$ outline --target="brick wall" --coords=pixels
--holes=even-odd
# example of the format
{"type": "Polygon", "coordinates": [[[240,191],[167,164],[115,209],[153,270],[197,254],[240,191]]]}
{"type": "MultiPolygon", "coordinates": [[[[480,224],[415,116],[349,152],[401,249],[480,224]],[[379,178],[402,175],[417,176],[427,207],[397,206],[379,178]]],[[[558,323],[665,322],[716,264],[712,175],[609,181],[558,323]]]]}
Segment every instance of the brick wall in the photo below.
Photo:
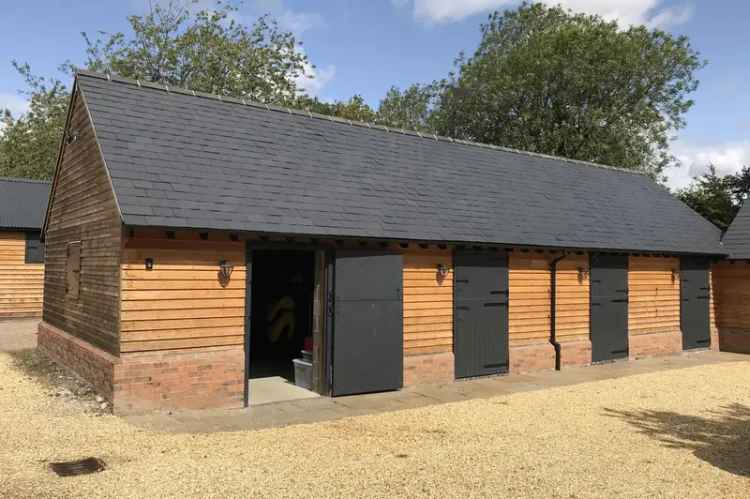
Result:
{"type": "Polygon", "coordinates": [[[108,399],[117,413],[131,413],[159,409],[196,409],[222,407],[241,407],[243,403],[244,380],[244,352],[242,347],[233,346],[152,352],[124,353],[118,358],[43,322],[39,327],[38,345],[42,352],[91,383],[99,394],[108,399]]]}
{"type": "Polygon", "coordinates": [[[541,370],[549,370],[555,368],[555,354],[554,347],[548,342],[546,343],[532,343],[523,345],[511,344],[509,350],[509,372],[513,374],[517,374],[541,370]]]}
{"type": "Polygon", "coordinates": [[[404,356],[404,386],[431,383],[446,383],[454,381],[455,375],[455,365],[454,354],[451,352],[441,352],[432,354],[408,355],[404,356]]]}
{"type": "Polygon", "coordinates": [[[587,365],[591,364],[592,347],[590,339],[580,339],[582,340],[570,341],[560,341],[561,351],[561,367],[580,365],[587,365]]]}
{"type": "Polygon", "coordinates": [[[726,328],[721,328],[718,333],[718,337],[715,341],[712,335],[712,348],[717,343],[721,351],[725,351],[750,354],[750,329],[726,328]]]}
{"type": "Polygon", "coordinates": [[[669,355],[682,352],[682,335],[680,331],[676,331],[631,335],[629,339],[629,355],[630,359],[669,355]]]}

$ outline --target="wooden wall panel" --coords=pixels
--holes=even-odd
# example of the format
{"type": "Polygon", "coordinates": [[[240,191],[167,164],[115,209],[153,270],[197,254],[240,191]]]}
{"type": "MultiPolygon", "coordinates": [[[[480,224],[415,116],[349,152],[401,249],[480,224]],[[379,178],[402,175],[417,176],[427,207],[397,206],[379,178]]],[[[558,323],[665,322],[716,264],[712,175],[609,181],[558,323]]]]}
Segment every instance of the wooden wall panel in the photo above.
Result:
{"type": "Polygon", "coordinates": [[[711,311],[715,311],[715,323],[719,328],[736,329],[750,329],[750,264],[743,262],[737,262],[733,264],[729,262],[723,262],[712,266],[712,275],[714,306],[711,311]]]}
{"type": "Polygon", "coordinates": [[[453,284],[452,255],[450,251],[429,250],[414,250],[404,254],[404,269],[403,273],[404,287],[403,297],[404,301],[403,319],[404,323],[404,350],[406,355],[428,353],[451,352],[453,348],[453,284]],[[440,281],[437,277],[437,267],[441,263],[451,269],[445,278],[440,281]]]}
{"type": "MultiPolygon", "coordinates": [[[[513,252],[509,260],[510,299],[509,304],[509,338],[511,344],[543,343],[549,340],[551,323],[551,275],[549,268],[551,261],[560,254],[521,253],[513,252]]],[[[589,299],[590,287],[588,273],[589,268],[588,255],[568,255],[558,263],[557,276],[557,294],[556,305],[557,337],[559,341],[572,341],[589,339],[589,299]]]]}
{"type": "Polygon", "coordinates": [[[24,232],[12,232],[0,231],[0,319],[9,318],[36,317],[41,315],[42,308],[44,264],[25,264],[25,257],[26,237],[24,232]]]}
{"type": "Polygon", "coordinates": [[[589,255],[569,255],[558,263],[557,278],[557,294],[556,309],[557,337],[559,341],[567,341],[588,340],[590,332],[590,291],[589,268],[589,255]]]}
{"type": "Polygon", "coordinates": [[[43,317],[46,322],[68,333],[116,355],[119,353],[120,259],[122,225],[108,176],[81,95],[77,94],[73,99],[70,128],[78,132],[77,140],[65,146],[61,165],[56,177],[53,197],[51,201],[46,238],[43,317]],[[66,293],[66,274],[67,244],[76,241],[81,241],[80,297],[75,298],[66,293]]]}
{"type": "Polygon", "coordinates": [[[629,303],[628,326],[630,335],[680,331],[680,282],[679,271],[680,265],[679,258],[665,257],[639,257],[631,256],[629,260],[629,303]]]}
{"type": "Polygon", "coordinates": [[[547,341],[550,335],[550,304],[551,278],[549,270],[550,254],[512,252],[509,258],[509,344],[539,343],[547,341]]]}
{"type": "Polygon", "coordinates": [[[245,296],[246,272],[244,242],[230,242],[200,241],[197,236],[191,241],[160,239],[130,239],[126,242],[121,267],[122,277],[121,352],[149,351],[232,345],[242,345],[244,340],[245,296]],[[222,287],[218,273],[220,260],[226,260],[234,266],[230,280],[222,287]],[[154,269],[149,271],[145,269],[145,258],[154,258],[154,269]]]}

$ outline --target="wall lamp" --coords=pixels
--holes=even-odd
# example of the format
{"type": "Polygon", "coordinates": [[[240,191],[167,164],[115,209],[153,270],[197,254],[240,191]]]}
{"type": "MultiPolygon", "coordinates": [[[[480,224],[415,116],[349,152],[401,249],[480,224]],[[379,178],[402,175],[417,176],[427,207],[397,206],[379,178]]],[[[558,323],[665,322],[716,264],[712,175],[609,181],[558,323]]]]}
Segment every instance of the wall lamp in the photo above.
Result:
{"type": "Polygon", "coordinates": [[[587,268],[583,267],[579,267],[577,268],[578,274],[578,282],[582,282],[587,278],[589,274],[589,270],[587,268]]]}
{"type": "Polygon", "coordinates": [[[449,269],[447,265],[441,263],[437,265],[437,276],[439,280],[442,280],[446,278],[449,272],[449,269]]]}
{"type": "Polygon", "coordinates": [[[153,270],[154,264],[154,259],[149,257],[145,259],[145,269],[149,271],[153,270]]]}
{"type": "Polygon", "coordinates": [[[219,263],[219,277],[221,285],[225,287],[228,283],[234,268],[234,266],[230,263],[225,260],[221,260],[219,263]]]}

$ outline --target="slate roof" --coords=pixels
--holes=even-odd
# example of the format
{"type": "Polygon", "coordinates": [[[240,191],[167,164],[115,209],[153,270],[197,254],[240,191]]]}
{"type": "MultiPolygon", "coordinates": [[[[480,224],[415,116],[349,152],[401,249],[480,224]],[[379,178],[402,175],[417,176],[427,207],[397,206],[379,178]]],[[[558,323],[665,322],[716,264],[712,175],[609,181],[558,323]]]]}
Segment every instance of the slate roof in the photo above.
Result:
{"type": "Polygon", "coordinates": [[[742,207],[733,221],[722,239],[723,247],[732,259],[750,259],[750,203],[745,201],[742,207]]]}
{"type": "Polygon", "coordinates": [[[90,73],[79,73],[76,82],[88,107],[125,225],[171,228],[219,229],[295,235],[396,239],[678,253],[722,254],[719,230],[643,175],[586,163],[400,131],[203,94],[90,73]]]}
{"type": "Polygon", "coordinates": [[[0,230],[25,229],[40,230],[44,221],[50,190],[50,182],[26,179],[8,178],[0,178],[0,230]]]}

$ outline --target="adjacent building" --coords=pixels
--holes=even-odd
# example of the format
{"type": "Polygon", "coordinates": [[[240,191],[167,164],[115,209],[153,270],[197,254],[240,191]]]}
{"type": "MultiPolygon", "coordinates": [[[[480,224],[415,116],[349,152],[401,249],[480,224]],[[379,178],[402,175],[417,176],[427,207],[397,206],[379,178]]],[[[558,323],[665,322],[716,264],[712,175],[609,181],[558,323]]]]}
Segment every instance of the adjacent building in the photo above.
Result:
{"type": "Polygon", "coordinates": [[[50,190],[50,182],[11,178],[0,178],[0,320],[34,317],[40,317],[42,309],[44,262],[44,248],[39,239],[50,190]]]}
{"type": "Polygon", "coordinates": [[[714,278],[717,302],[717,323],[720,333],[719,337],[721,350],[745,353],[750,353],[750,205],[745,203],[725,234],[722,240],[724,250],[729,254],[729,258],[714,267],[714,278]]]}
{"type": "Polygon", "coordinates": [[[39,348],[91,381],[123,412],[159,408],[241,406],[249,401],[249,378],[289,375],[300,350],[311,351],[311,390],[329,396],[401,389],[404,385],[675,353],[685,349],[717,347],[710,290],[710,261],[724,257],[718,230],[644,175],[593,164],[425,135],[82,71],[77,75],[45,225],[47,259],[43,321],[39,331],[39,348]]]}

